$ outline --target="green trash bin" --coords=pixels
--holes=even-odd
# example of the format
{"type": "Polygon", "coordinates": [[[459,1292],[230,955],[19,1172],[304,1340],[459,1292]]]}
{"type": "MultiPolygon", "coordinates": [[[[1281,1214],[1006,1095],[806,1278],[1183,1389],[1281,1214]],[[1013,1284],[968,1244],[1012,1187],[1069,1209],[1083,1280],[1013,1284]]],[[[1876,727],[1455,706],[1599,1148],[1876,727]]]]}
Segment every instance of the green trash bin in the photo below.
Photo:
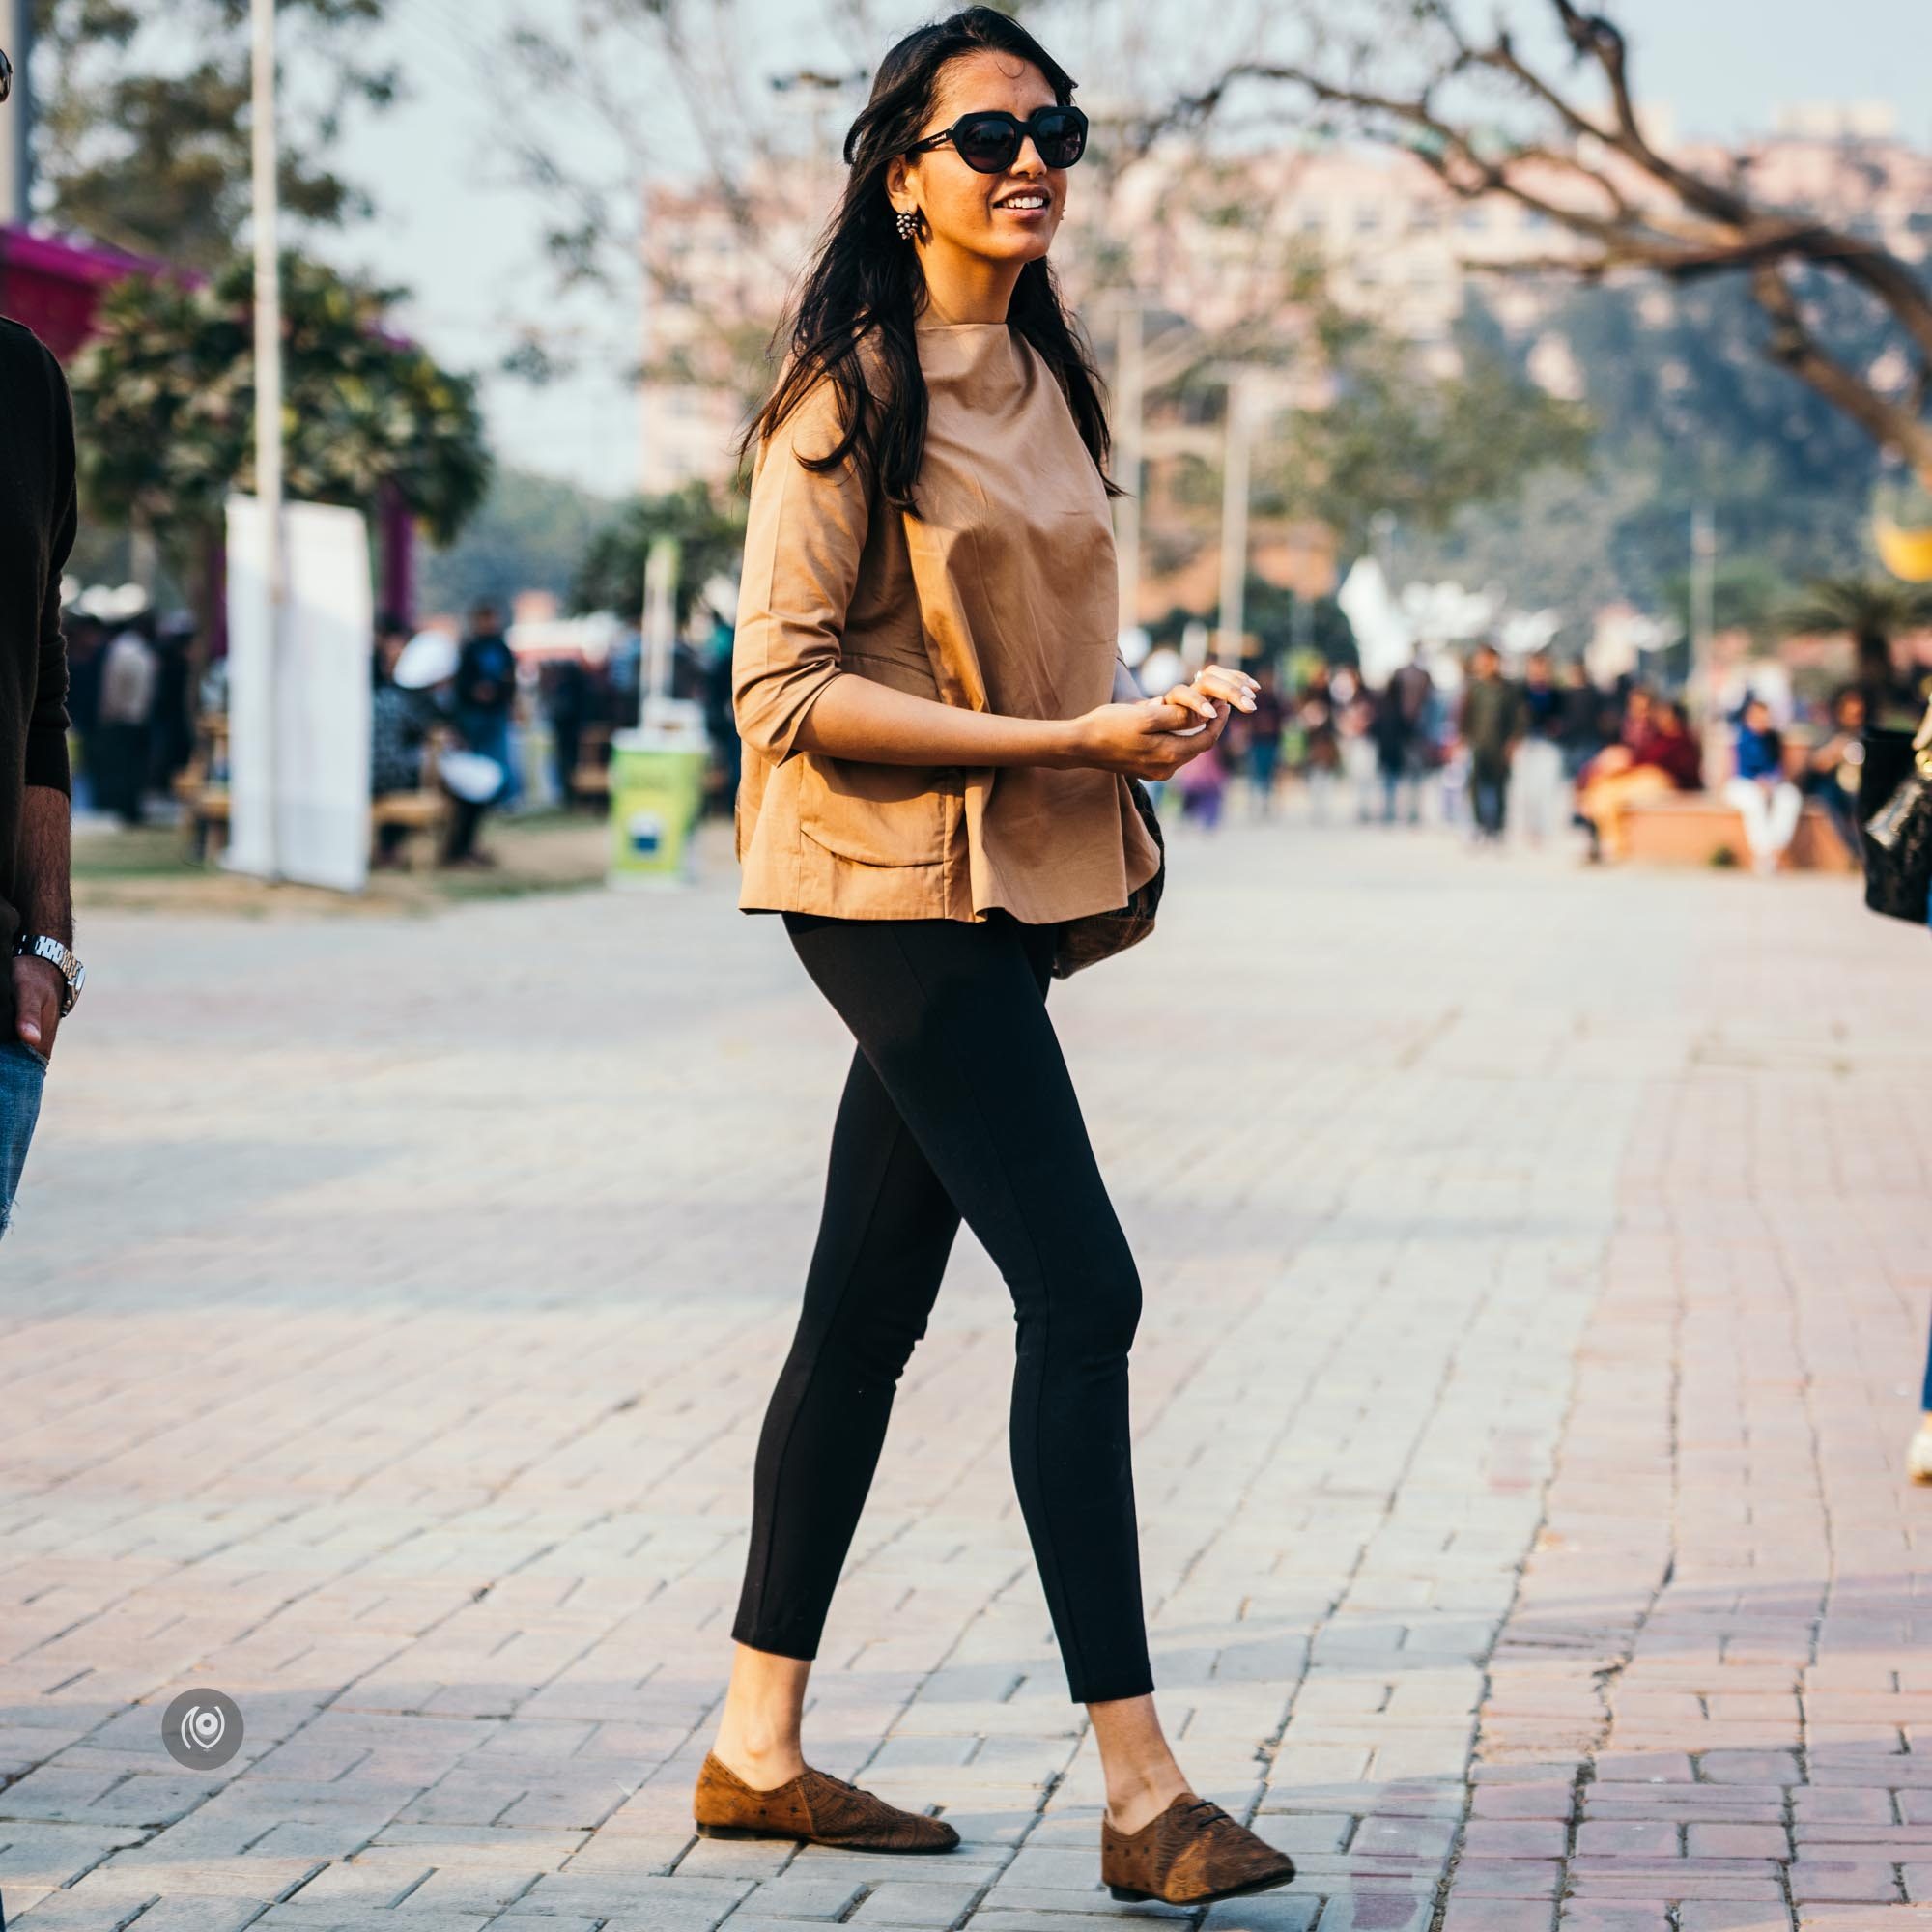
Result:
{"type": "Polygon", "coordinates": [[[700,815],[709,750],[699,718],[695,729],[681,724],[657,724],[612,734],[610,778],[611,855],[609,879],[612,885],[688,883],[695,879],[695,833],[700,815]]]}

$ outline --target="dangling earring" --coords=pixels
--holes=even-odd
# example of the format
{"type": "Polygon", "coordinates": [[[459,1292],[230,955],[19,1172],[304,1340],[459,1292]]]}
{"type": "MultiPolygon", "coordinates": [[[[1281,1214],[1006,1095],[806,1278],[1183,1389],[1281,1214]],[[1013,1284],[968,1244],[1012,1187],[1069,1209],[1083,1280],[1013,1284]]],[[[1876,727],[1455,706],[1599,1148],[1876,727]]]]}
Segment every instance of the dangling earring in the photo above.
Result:
{"type": "Polygon", "coordinates": [[[909,242],[917,240],[922,224],[922,216],[917,209],[896,211],[895,220],[900,240],[909,242]]]}

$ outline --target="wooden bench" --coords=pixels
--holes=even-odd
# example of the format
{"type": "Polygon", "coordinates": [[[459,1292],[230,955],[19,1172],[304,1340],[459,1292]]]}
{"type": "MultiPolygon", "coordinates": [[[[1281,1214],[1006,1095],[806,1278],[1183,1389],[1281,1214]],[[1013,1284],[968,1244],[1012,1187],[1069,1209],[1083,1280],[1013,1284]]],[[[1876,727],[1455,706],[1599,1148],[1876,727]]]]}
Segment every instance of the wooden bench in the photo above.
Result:
{"type": "Polygon", "coordinates": [[[581,727],[577,764],[571,778],[572,802],[587,799],[608,799],[611,785],[608,753],[611,732],[611,725],[592,724],[581,727]]]}
{"type": "MultiPolygon", "coordinates": [[[[1709,866],[1722,862],[1725,855],[1737,866],[1748,867],[1750,856],[1741,813],[1720,796],[1707,792],[1676,794],[1636,801],[1625,808],[1622,822],[1628,859],[1635,862],[1671,866],[1709,866]]],[[[1860,869],[1855,856],[1848,850],[1825,809],[1807,800],[1784,862],[1792,869],[1851,873],[1860,869]]]]}
{"type": "Polygon", "coordinates": [[[371,803],[371,834],[384,827],[398,828],[405,834],[401,841],[404,864],[411,870],[436,864],[444,847],[451,807],[449,797],[438,781],[438,764],[448,734],[433,729],[424,740],[420,781],[415,791],[389,793],[374,798],[371,803]]]}
{"type": "Polygon", "coordinates": [[[210,713],[197,720],[195,747],[187,764],[176,775],[171,788],[182,809],[180,821],[185,853],[189,861],[199,863],[218,854],[228,839],[230,821],[230,798],[227,781],[228,718],[225,713],[210,713]]]}
{"type": "MultiPolygon", "coordinates": [[[[198,721],[196,751],[174,781],[173,790],[182,807],[181,821],[186,857],[197,864],[217,858],[230,837],[231,807],[227,774],[228,721],[225,714],[213,714],[198,721]]],[[[438,758],[446,733],[431,732],[424,745],[421,783],[413,792],[388,794],[371,801],[371,828],[402,827],[404,862],[412,871],[421,864],[433,865],[442,849],[450,809],[449,797],[437,781],[438,758]]]]}

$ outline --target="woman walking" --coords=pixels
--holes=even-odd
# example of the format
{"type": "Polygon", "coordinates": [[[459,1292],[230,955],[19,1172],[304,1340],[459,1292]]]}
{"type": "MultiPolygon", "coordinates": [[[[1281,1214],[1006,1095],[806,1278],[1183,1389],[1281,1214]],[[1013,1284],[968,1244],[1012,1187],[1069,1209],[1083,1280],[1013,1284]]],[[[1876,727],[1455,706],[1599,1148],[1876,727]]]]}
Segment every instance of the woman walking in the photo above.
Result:
{"type": "Polygon", "coordinates": [[[1161,780],[1211,746],[1254,681],[1217,666],[1160,699],[1143,699],[1117,656],[1118,604],[1098,388],[1044,262],[1087,129],[1068,77],[1012,19],[980,7],[910,35],[889,53],[845,144],[851,178],[789,324],[790,358],[746,440],[755,458],[732,674],[745,760],[736,816],[744,910],[778,910],[805,969],[855,1036],[800,1321],[763,1424],[730,1689],[693,1800],[698,1828],[910,1854],[952,1850],[957,1833],[808,1766],[800,1725],[809,1670],[880,1451],[897,1379],[926,1321],[962,1217],[1001,1269],[1017,1312],[1009,1440],[1014,1478],[1073,1700],[1088,1705],[1103,1761],[1102,1875],[1119,1895],[1196,1903],[1288,1881],[1293,1863],[1187,1785],[1159,1729],[1144,1623],[1130,1460],[1127,1357],[1142,1304],[1134,1262],[1106,1193],[1043,1000],[1068,926],[1122,908],[1161,865],[1127,779],[1161,780]]]}

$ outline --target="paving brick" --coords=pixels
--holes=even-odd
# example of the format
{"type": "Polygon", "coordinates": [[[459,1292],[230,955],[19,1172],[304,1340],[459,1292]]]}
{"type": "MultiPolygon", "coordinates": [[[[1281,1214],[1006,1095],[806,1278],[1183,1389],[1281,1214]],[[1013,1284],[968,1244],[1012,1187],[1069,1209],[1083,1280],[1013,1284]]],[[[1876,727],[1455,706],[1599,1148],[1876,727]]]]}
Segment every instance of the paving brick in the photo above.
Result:
{"type": "MultiPolygon", "coordinates": [[[[1631,1855],[1649,1859],[1674,1857],[1681,1849],[1679,1829],[1674,1823],[1625,1821],[1585,1821],[1576,1829],[1576,1850],[1579,1855],[1631,1855]]],[[[1781,1840],[1776,1851],[1784,1849],[1781,1840]]]]}
{"type": "Polygon", "coordinates": [[[1788,1867],[1788,1880],[1792,1898],[1801,1904],[1850,1901],[1895,1902],[1903,1899],[1894,1869],[1891,1864],[1872,1861],[1802,1858],[1788,1867]]]}
{"type": "Polygon", "coordinates": [[[1520,1858],[1541,1860],[1563,1856],[1569,1846],[1569,1828],[1558,1821],[1501,1821],[1472,1818],[1465,1831],[1462,1846],[1466,1855],[1488,1859],[1520,1858]]]}
{"type": "Polygon", "coordinates": [[[1692,1858],[1789,1858],[1790,1851],[1789,1836],[1781,1827],[1768,1825],[1691,1823],[1686,1830],[1687,1850],[1692,1858]]]}
{"type": "Polygon", "coordinates": [[[1674,1932],[1669,1908],[1662,1903],[1598,1904],[1571,1900],[1563,1906],[1559,1921],[1559,1932],[1674,1932]]]}
{"type": "Polygon", "coordinates": [[[1508,1903],[1487,1898],[1452,1899],[1441,1922],[1440,1932],[1550,1932],[1555,1908],[1553,1902],[1524,1902],[1508,1903]]]}

